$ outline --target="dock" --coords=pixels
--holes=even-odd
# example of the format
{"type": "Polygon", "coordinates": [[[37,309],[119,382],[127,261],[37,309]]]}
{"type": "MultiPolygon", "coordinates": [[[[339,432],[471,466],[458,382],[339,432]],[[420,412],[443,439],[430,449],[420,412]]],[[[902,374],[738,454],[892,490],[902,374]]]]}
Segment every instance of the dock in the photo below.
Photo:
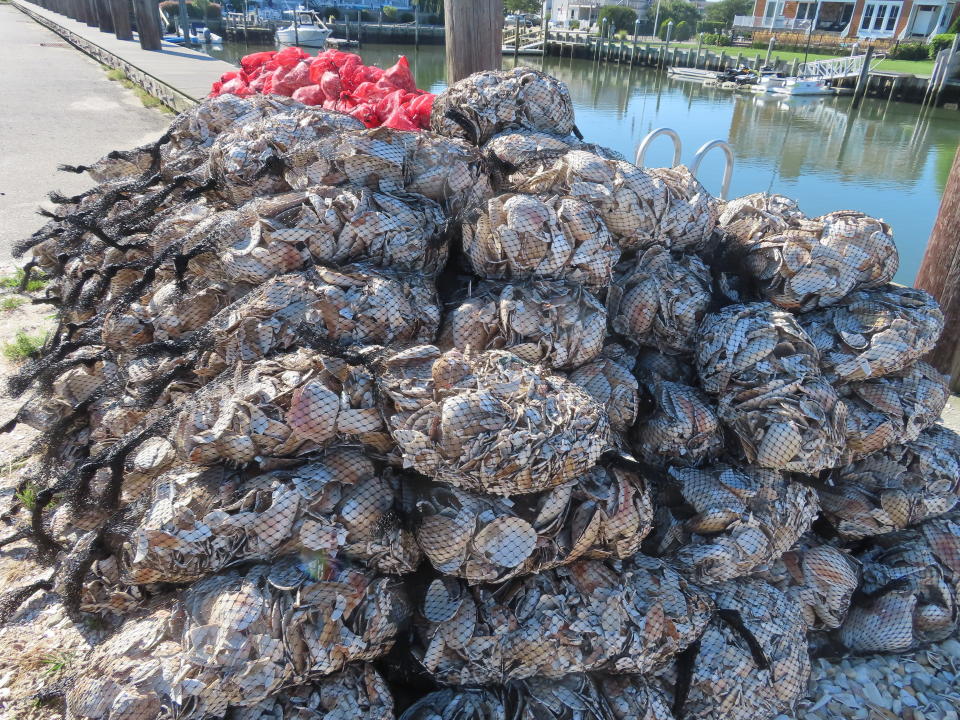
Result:
{"type": "Polygon", "coordinates": [[[118,40],[114,35],[48,10],[25,0],[12,0],[11,4],[85,53],[106,66],[124,71],[128,77],[174,110],[183,111],[200,102],[209,92],[212,84],[224,73],[236,70],[235,66],[200,52],[164,41],[160,51],[143,50],[136,40],[118,40]]]}

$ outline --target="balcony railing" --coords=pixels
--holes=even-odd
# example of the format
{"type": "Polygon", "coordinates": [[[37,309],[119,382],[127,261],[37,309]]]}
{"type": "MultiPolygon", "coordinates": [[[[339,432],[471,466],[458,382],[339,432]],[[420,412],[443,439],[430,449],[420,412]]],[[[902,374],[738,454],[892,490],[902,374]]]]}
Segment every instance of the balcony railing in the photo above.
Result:
{"type": "Polygon", "coordinates": [[[735,16],[734,23],[734,27],[749,29],[799,30],[806,31],[812,23],[812,19],[800,19],[781,17],[745,16],[735,16]]]}

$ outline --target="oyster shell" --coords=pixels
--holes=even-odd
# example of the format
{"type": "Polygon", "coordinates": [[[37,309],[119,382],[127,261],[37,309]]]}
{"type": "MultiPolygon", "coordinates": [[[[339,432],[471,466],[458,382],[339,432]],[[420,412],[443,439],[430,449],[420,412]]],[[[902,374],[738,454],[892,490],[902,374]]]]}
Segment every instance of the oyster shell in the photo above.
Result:
{"type": "Polygon", "coordinates": [[[517,67],[510,70],[500,71],[495,70],[478,72],[454,83],[436,97],[431,112],[431,130],[447,137],[463,138],[477,145],[485,144],[493,135],[509,129],[522,128],[547,132],[563,136],[574,131],[574,113],[572,100],[565,84],[550,76],[528,67],[517,67]]]}
{"type": "Polygon", "coordinates": [[[653,399],[654,408],[651,414],[641,419],[634,427],[632,435],[632,446],[638,455],[649,464],[654,466],[679,465],[699,466],[716,458],[723,451],[724,441],[714,403],[699,389],[683,384],[664,380],[645,385],[653,399]]]}
{"type": "Polygon", "coordinates": [[[417,630],[422,644],[413,650],[427,671],[441,684],[495,684],[537,676],[552,678],[592,670],[631,674],[652,672],[697,639],[711,616],[710,599],[661,562],[636,554],[617,571],[598,561],[583,561],[513,581],[495,591],[484,587],[470,589],[466,585],[449,579],[432,581],[423,602],[417,630]]]}
{"type": "Polygon", "coordinates": [[[620,253],[598,212],[587,203],[572,197],[560,195],[533,195],[508,193],[494,197],[468,214],[462,226],[464,253],[471,270],[476,274],[487,279],[515,280],[534,279],[562,279],[598,288],[608,285],[620,253]]]}
{"type": "Polygon", "coordinates": [[[582,387],[602,406],[606,409],[612,431],[616,433],[624,433],[635,423],[639,410],[639,383],[631,370],[636,362],[627,349],[615,343],[609,343],[603,349],[599,357],[577,368],[568,375],[570,381],[582,387]]]}
{"type": "Polygon", "coordinates": [[[592,294],[581,286],[557,282],[534,281],[507,285],[481,282],[472,289],[469,298],[447,316],[447,332],[453,347],[460,350],[478,352],[489,349],[507,349],[529,363],[541,363],[553,368],[567,369],[581,366],[597,357],[602,350],[607,320],[606,309],[592,294]]]}
{"type": "Polygon", "coordinates": [[[908,367],[880,378],[850,383],[842,389],[842,399],[847,408],[846,459],[852,461],[864,458],[891,445],[915,441],[922,431],[937,422],[946,405],[949,395],[948,378],[927,363],[919,361],[908,367]]]}
{"type": "Polygon", "coordinates": [[[590,469],[610,442],[609,422],[603,410],[587,393],[574,384],[528,364],[507,351],[489,351],[475,356],[454,350],[443,353],[434,346],[418,346],[385,358],[379,384],[388,401],[387,414],[391,433],[400,448],[404,464],[432,478],[468,490],[504,495],[538,492],[574,480],[590,469]]]}
{"type": "Polygon", "coordinates": [[[833,471],[827,478],[826,484],[818,489],[825,517],[844,539],[853,540],[888,533],[914,525],[926,519],[947,513],[960,501],[960,435],[938,424],[919,432],[917,439],[907,443],[888,446],[882,450],[833,471]]]}
{"type": "Polygon", "coordinates": [[[445,574],[465,578],[469,583],[500,582],[512,577],[538,572],[572,562],[580,558],[626,558],[638,552],[642,541],[652,528],[653,508],[644,481],[636,474],[617,468],[597,465],[577,480],[539,494],[510,499],[482,496],[441,485],[434,485],[418,496],[416,504],[420,517],[415,530],[418,543],[435,568],[445,574]]]}
{"type": "Polygon", "coordinates": [[[624,261],[617,266],[613,283],[607,293],[607,305],[611,328],[625,339],[637,345],[651,347],[667,354],[688,354],[693,347],[697,331],[711,300],[711,280],[708,268],[696,256],[682,256],[674,259],[665,248],[655,246],[649,248],[636,259],[624,261]]]}
{"type": "Polygon", "coordinates": [[[944,321],[943,315],[935,300],[923,290],[893,285],[888,285],[877,289],[854,292],[836,305],[799,316],[798,320],[820,353],[822,370],[827,379],[836,384],[881,377],[903,369],[933,349],[943,329],[944,321]]]}
{"type": "Polygon", "coordinates": [[[817,496],[810,488],[788,480],[779,472],[752,467],[739,468],[716,462],[707,468],[699,469],[670,467],[659,487],[654,540],[657,554],[667,556],[696,583],[710,585],[747,575],[762,566],[776,560],[794,544],[810,527],[818,513],[817,496]]]}
{"type": "Polygon", "coordinates": [[[768,666],[762,667],[744,636],[721,618],[713,619],[701,637],[690,680],[689,691],[677,720],[770,720],[781,714],[791,714],[796,703],[805,693],[810,673],[810,663],[805,635],[806,627],[797,604],[777,589],[759,580],[743,580],[716,585],[712,594],[718,609],[737,612],[744,627],[754,639],[768,666]]]}

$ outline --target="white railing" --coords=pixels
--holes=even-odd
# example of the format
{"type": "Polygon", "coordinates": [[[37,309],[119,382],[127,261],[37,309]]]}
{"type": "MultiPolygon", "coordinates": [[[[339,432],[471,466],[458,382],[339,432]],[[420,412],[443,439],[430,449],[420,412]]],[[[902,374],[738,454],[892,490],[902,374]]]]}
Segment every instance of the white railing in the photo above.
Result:
{"type": "Polygon", "coordinates": [[[743,28],[761,29],[790,30],[799,30],[806,31],[811,25],[812,19],[800,19],[781,17],[745,16],[735,16],[734,21],[734,27],[743,28]]]}
{"type": "MultiPolygon", "coordinates": [[[[798,71],[798,77],[815,78],[826,80],[856,76],[860,74],[866,56],[862,54],[806,63],[799,66],[798,71]]],[[[874,66],[886,56],[883,54],[873,54],[874,66]]]]}

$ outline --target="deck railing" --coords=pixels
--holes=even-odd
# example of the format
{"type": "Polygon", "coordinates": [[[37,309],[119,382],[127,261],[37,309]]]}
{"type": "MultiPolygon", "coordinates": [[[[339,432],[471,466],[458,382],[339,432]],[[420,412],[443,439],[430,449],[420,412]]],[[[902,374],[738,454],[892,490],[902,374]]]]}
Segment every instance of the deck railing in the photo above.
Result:
{"type": "Polygon", "coordinates": [[[811,25],[812,19],[800,19],[781,17],[745,16],[735,16],[734,21],[734,27],[739,28],[776,29],[807,30],[811,25]]]}

